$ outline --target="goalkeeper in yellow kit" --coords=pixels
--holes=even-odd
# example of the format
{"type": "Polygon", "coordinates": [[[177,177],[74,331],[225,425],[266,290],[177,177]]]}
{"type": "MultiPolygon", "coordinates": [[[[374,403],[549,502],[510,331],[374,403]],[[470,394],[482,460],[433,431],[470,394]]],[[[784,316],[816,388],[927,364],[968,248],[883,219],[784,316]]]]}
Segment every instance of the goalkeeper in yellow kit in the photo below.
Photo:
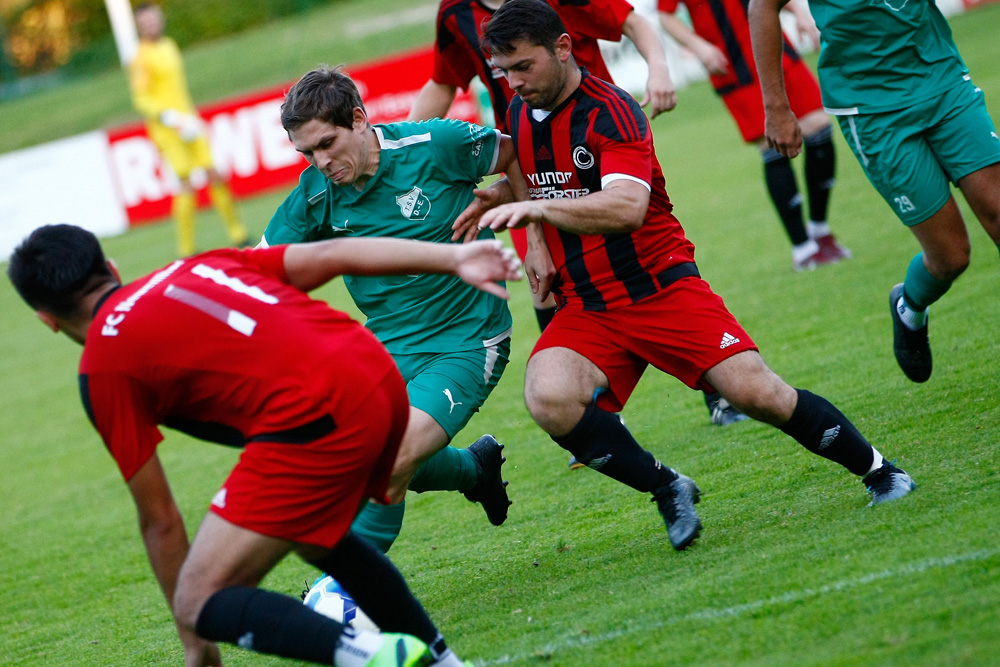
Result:
{"type": "Polygon", "coordinates": [[[182,256],[195,254],[195,194],[191,182],[191,172],[197,168],[204,169],[209,179],[211,201],[220,214],[232,242],[237,245],[248,245],[248,233],[238,217],[231,193],[219,173],[214,169],[205,126],[191,101],[179,49],[173,40],[163,35],[165,20],[159,5],[145,4],[135,8],[135,19],[140,40],[136,56],[128,68],[134,107],[147,118],[148,134],[163,156],[170,164],[180,181],[180,190],[173,200],[172,210],[177,224],[178,253],[182,256]]]}

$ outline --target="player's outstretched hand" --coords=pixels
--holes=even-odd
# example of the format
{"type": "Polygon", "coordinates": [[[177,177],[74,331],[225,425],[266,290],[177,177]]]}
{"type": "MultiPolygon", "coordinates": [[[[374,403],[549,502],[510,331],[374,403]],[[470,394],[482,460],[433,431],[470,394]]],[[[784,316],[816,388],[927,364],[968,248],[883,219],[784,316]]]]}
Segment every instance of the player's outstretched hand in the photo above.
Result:
{"type": "Polygon", "coordinates": [[[521,228],[533,222],[544,222],[544,212],[534,200],[524,201],[504,204],[491,209],[482,214],[478,222],[478,228],[482,230],[488,227],[496,231],[521,228]]]}
{"type": "Polygon", "coordinates": [[[475,198],[459,215],[455,220],[452,226],[453,232],[452,241],[462,240],[468,242],[475,240],[484,226],[478,224],[482,215],[487,211],[513,198],[509,183],[504,178],[486,188],[473,190],[475,198]]]}
{"type": "Polygon", "coordinates": [[[650,112],[650,118],[654,118],[661,113],[673,110],[677,104],[677,96],[676,89],[667,67],[650,67],[647,83],[644,96],[640,103],[641,108],[651,103],[650,112]]]}
{"type": "Polygon", "coordinates": [[[521,280],[520,262],[512,249],[504,248],[500,240],[482,240],[458,246],[457,263],[455,273],[465,282],[481,290],[505,300],[509,299],[509,293],[497,283],[501,280],[521,280]]]}
{"type": "Polygon", "coordinates": [[[801,130],[797,119],[789,107],[777,111],[767,110],[765,114],[765,136],[768,146],[787,158],[794,158],[800,153],[802,142],[801,130]]]}

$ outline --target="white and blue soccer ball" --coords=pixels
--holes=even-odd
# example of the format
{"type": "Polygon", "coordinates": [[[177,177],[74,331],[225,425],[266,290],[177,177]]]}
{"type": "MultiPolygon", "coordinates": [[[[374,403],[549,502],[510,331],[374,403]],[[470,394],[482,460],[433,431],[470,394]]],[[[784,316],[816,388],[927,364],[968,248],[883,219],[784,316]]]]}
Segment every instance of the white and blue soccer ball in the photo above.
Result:
{"type": "Polygon", "coordinates": [[[360,630],[378,631],[378,627],[357,605],[353,599],[340,585],[334,578],[328,575],[324,575],[315,581],[305,595],[303,603],[311,609],[343,624],[348,625],[360,630]]]}

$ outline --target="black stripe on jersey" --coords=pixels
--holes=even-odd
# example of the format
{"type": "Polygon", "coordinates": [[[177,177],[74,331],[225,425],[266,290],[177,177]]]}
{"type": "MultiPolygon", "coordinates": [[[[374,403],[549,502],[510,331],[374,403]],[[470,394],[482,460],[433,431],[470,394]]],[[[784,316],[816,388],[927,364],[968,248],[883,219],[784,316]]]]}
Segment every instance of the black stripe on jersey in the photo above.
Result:
{"type": "MultiPolygon", "coordinates": [[[[491,69],[480,47],[480,38],[475,19],[475,14],[469,1],[457,3],[448,8],[442,15],[442,25],[450,16],[454,15],[457,26],[463,37],[472,47],[482,61],[486,81],[496,120],[499,124],[506,115],[508,103],[503,86],[491,74],[491,69]]],[[[484,11],[493,13],[484,7],[484,11]]]]}
{"type": "MultiPolygon", "coordinates": [[[[573,289],[582,300],[585,310],[606,310],[606,303],[599,290],[594,287],[584,259],[582,238],[575,233],[558,230],[564,251],[564,259],[567,272],[573,282],[573,289]]],[[[556,167],[550,122],[534,123],[528,122],[531,133],[532,151],[534,157],[534,173],[555,172],[556,167]],[[536,155],[543,146],[550,157],[539,160],[536,155]]],[[[529,115],[530,111],[522,100],[516,104],[516,110],[529,115]]],[[[520,122],[525,115],[512,113],[513,121],[520,128],[520,122]]]]}
{"type": "Polygon", "coordinates": [[[81,399],[84,409],[90,421],[95,428],[97,428],[97,426],[93,411],[89,389],[89,377],[85,374],[79,374],[78,378],[78,382],[81,399]]]}
{"type": "Polygon", "coordinates": [[[626,97],[627,93],[597,78],[587,75],[581,85],[581,89],[585,94],[599,102],[607,110],[607,114],[599,114],[595,124],[595,130],[601,135],[613,140],[628,142],[640,141],[644,138],[646,127],[644,115],[639,107],[630,108],[635,102],[631,96],[626,97]],[[615,132],[611,133],[606,121],[602,123],[602,117],[606,117],[614,123],[615,132]]]}
{"type": "MultiPolygon", "coordinates": [[[[747,85],[754,82],[754,77],[743,55],[740,42],[737,38],[721,0],[712,0],[708,3],[725,45],[726,54],[733,71],[740,85],[747,85]]],[[[750,0],[742,0],[745,10],[748,6],[750,0]]]]}
{"type": "Polygon", "coordinates": [[[615,276],[623,285],[634,303],[657,292],[657,285],[653,278],[642,266],[639,262],[632,235],[627,233],[604,235],[605,249],[614,272],[615,276]]]}
{"type": "Polygon", "coordinates": [[[231,426],[216,422],[201,421],[183,417],[169,416],[164,419],[163,424],[170,428],[184,433],[198,439],[237,448],[243,448],[246,443],[246,439],[242,432],[231,426]]]}

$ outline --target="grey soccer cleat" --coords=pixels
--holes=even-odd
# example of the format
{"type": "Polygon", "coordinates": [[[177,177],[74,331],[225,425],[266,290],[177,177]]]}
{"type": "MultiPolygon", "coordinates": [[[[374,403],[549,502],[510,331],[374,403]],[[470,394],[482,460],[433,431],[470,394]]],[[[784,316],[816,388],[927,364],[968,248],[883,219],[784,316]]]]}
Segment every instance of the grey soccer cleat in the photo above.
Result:
{"type": "Polygon", "coordinates": [[[705,401],[710,413],[710,420],[712,425],[726,426],[749,419],[749,416],[743,413],[732,405],[718,393],[705,393],[705,401]]]}
{"type": "Polygon", "coordinates": [[[862,480],[871,496],[871,500],[868,506],[872,506],[901,498],[914,490],[916,486],[911,477],[903,470],[893,465],[894,462],[884,461],[880,467],[866,475],[862,480]]]}
{"type": "Polygon", "coordinates": [[[929,344],[927,323],[922,327],[914,331],[905,325],[900,317],[899,306],[903,292],[903,282],[893,287],[890,293],[890,307],[893,325],[894,342],[893,347],[896,360],[908,379],[915,382],[922,383],[928,380],[932,371],[932,356],[929,344]]]}
{"type": "Polygon", "coordinates": [[[670,483],[657,489],[652,496],[657,505],[666,525],[669,539],[674,549],[680,551],[686,549],[699,535],[702,525],[693,506],[700,501],[700,489],[692,479],[675,471],[676,479],[670,483]]]}
{"type": "Polygon", "coordinates": [[[501,453],[504,445],[497,442],[493,436],[485,434],[466,449],[475,457],[480,472],[477,484],[463,494],[469,501],[481,504],[491,524],[498,526],[506,521],[508,507],[513,503],[509,500],[506,490],[507,482],[501,478],[501,468],[506,459],[501,453]]]}

